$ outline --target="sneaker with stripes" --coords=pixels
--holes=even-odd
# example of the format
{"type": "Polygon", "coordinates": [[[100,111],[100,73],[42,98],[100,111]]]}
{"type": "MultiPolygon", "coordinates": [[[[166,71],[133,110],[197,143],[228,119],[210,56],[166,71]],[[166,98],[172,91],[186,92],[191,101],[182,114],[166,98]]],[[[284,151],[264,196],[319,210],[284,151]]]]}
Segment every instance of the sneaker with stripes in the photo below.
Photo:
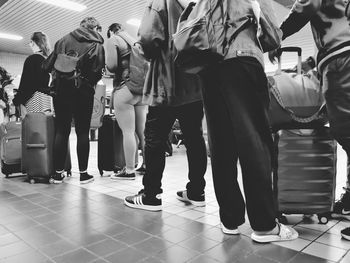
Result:
{"type": "Polygon", "coordinates": [[[157,196],[146,196],[144,192],[140,191],[141,192],[136,195],[130,196],[125,197],[124,202],[125,205],[129,207],[151,211],[161,211],[162,209],[162,201],[159,193],[157,196]]]}

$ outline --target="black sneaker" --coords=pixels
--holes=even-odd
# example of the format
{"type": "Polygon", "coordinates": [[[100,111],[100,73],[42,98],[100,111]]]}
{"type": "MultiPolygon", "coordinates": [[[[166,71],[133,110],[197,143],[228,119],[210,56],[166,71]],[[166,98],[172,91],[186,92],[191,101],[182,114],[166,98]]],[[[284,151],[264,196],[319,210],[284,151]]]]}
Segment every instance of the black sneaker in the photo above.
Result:
{"type": "Polygon", "coordinates": [[[345,193],[342,194],[340,200],[336,201],[334,208],[331,215],[335,218],[343,218],[349,220],[350,220],[350,193],[349,189],[343,188],[345,189],[345,193]]]}
{"type": "Polygon", "coordinates": [[[147,197],[143,191],[140,191],[137,195],[129,196],[125,197],[124,202],[125,205],[129,207],[151,211],[161,211],[162,209],[162,202],[161,198],[159,194],[153,197],[147,197]]]}
{"type": "Polygon", "coordinates": [[[342,230],[341,229],[341,234],[343,238],[350,241],[350,227],[346,228],[342,230]]]}
{"type": "Polygon", "coordinates": [[[55,172],[55,175],[53,177],[53,183],[55,184],[59,184],[63,183],[63,179],[65,178],[64,174],[62,173],[55,172]]]}
{"type": "Polygon", "coordinates": [[[206,205],[205,202],[205,197],[204,193],[200,195],[196,196],[188,196],[187,190],[182,190],[184,191],[178,191],[177,194],[177,199],[184,202],[190,203],[196,206],[202,207],[206,205]]]}
{"type": "Polygon", "coordinates": [[[125,168],[120,171],[111,175],[110,178],[110,179],[115,180],[135,180],[135,173],[128,173],[126,172],[126,168],[125,168]]]}
{"type": "Polygon", "coordinates": [[[87,173],[81,173],[80,176],[80,184],[86,184],[91,182],[94,181],[94,177],[92,176],[87,173]]]}

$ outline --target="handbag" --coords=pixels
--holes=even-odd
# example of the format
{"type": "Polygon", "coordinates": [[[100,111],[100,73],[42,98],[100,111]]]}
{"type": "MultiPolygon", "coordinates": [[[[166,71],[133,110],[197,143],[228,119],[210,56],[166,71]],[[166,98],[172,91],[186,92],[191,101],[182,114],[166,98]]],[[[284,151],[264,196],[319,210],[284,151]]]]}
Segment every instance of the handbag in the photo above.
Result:
{"type": "Polygon", "coordinates": [[[324,125],[327,121],[326,115],[324,112],[325,101],[317,75],[316,71],[310,70],[305,73],[301,73],[301,49],[296,47],[288,47],[286,48],[282,48],[280,54],[284,51],[293,52],[298,52],[298,60],[297,73],[288,73],[281,71],[280,67],[281,63],[280,55],[279,58],[279,68],[274,76],[268,76],[271,99],[269,114],[270,124],[273,130],[277,130],[284,127],[288,126],[288,128],[299,128],[304,125],[311,126],[315,126],[324,125]]]}

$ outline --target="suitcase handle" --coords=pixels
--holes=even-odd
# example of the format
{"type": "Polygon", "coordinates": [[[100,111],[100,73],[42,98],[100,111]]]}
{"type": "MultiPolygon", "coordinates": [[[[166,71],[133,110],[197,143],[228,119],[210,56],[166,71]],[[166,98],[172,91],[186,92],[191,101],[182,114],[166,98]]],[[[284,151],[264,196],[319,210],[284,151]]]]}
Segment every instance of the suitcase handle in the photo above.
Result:
{"type": "Polygon", "coordinates": [[[26,144],[26,147],[29,149],[42,148],[46,148],[46,145],[44,144],[26,144]]]}
{"type": "Polygon", "coordinates": [[[283,52],[293,52],[297,53],[298,57],[297,70],[297,74],[300,75],[301,75],[301,64],[302,60],[301,59],[302,49],[299,47],[282,47],[284,48],[280,48],[277,50],[278,66],[277,74],[280,74],[281,72],[281,56],[283,52]]]}

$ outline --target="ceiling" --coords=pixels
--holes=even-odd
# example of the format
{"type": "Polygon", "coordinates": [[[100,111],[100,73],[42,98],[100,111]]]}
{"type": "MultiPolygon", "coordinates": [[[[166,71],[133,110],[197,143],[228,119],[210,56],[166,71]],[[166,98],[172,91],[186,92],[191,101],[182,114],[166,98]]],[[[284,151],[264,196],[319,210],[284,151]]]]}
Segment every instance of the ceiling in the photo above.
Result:
{"type": "MultiPolygon", "coordinates": [[[[20,41],[15,41],[0,39],[0,51],[19,54],[31,54],[28,44],[30,35],[36,31],[43,31],[48,35],[52,46],[60,38],[77,27],[82,19],[87,16],[94,16],[99,20],[103,28],[102,35],[106,37],[106,29],[111,23],[118,22],[123,24],[129,33],[136,35],[137,29],[135,26],[127,25],[126,21],[132,18],[137,18],[141,19],[144,9],[147,0],[73,0],[88,7],[82,12],[77,12],[43,3],[33,0],[0,0],[0,32],[10,33],[23,36],[25,38],[20,41]]],[[[274,0],[285,6],[290,7],[294,0],[274,0]]]]}
{"type": "Polygon", "coordinates": [[[80,21],[87,16],[94,16],[101,24],[103,29],[102,34],[106,38],[106,29],[111,23],[118,22],[124,24],[127,31],[136,34],[137,29],[135,26],[127,25],[126,21],[132,18],[141,18],[143,14],[145,5],[147,0],[73,0],[88,7],[82,12],[78,12],[54,6],[33,0],[0,0],[0,32],[4,32],[23,36],[24,40],[18,41],[0,39],[0,51],[21,54],[28,54],[32,53],[27,44],[32,33],[36,31],[43,31],[49,36],[52,47],[56,41],[63,36],[79,26],[80,21]]]}

